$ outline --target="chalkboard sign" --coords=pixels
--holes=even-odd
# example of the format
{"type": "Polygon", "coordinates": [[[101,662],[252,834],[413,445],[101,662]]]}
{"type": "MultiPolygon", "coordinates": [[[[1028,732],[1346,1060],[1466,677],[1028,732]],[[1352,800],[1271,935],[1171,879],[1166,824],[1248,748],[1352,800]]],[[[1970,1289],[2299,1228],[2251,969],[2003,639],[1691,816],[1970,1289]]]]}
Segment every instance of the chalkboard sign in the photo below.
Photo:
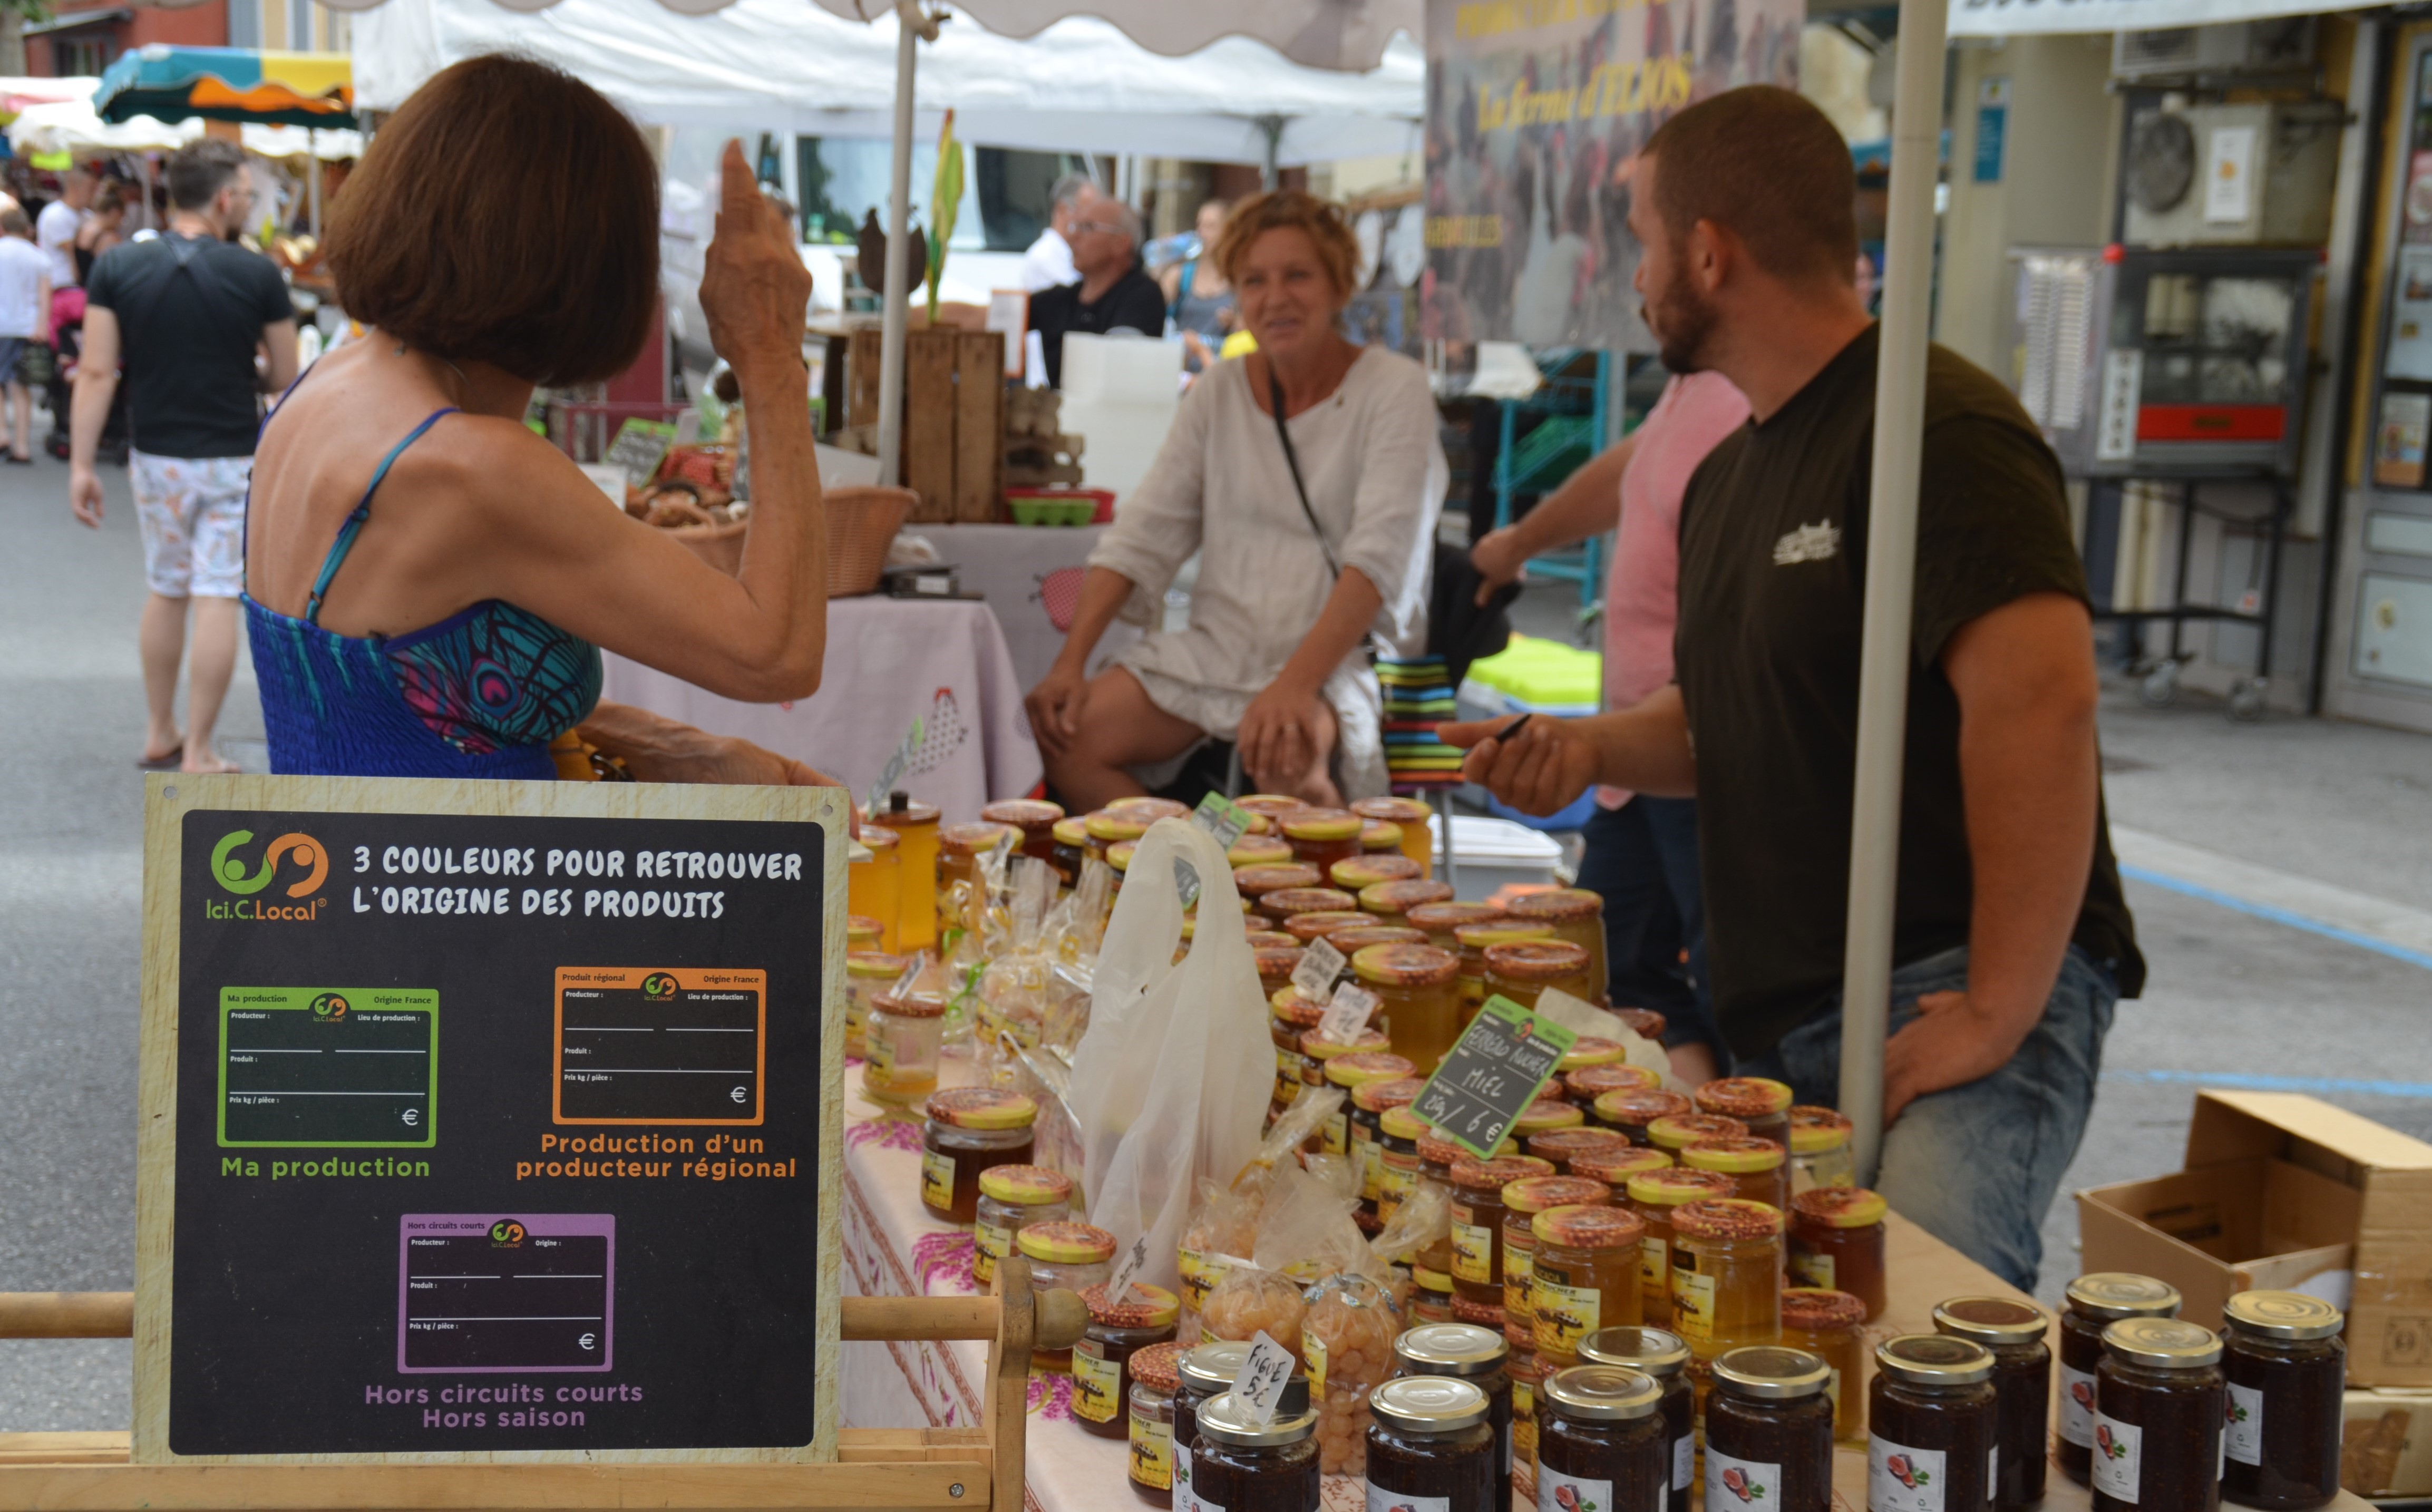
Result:
{"type": "Polygon", "coordinates": [[[834,790],[193,777],[152,778],[147,811],[146,953],[139,1226],[136,1457],[778,1461],[831,1457],[836,1416],[841,954],[844,794],[834,790]]]}
{"type": "Polygon", "coordinates": [[[1497,995],[1490,996],[1412,1104],[1413,1113],[1441,1130],[1471,1154],[1490,1159],[1511,1128],[1554,1073],[1556,1067],[1576,1042],[1577,1034],[1497,995]]]}

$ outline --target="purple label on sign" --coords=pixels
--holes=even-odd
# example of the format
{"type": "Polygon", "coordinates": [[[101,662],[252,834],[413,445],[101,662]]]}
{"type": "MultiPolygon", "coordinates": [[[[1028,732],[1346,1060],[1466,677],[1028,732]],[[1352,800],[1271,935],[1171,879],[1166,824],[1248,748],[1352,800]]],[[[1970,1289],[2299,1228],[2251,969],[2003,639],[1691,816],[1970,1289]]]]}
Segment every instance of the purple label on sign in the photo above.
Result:
{"type": "Polygon", "coordinates": [[[495,1213],[400,1217],[397,1369],[402,1372],[607,1371],[613,1368],[614,1218],[611,1215],[495,1213]]]}

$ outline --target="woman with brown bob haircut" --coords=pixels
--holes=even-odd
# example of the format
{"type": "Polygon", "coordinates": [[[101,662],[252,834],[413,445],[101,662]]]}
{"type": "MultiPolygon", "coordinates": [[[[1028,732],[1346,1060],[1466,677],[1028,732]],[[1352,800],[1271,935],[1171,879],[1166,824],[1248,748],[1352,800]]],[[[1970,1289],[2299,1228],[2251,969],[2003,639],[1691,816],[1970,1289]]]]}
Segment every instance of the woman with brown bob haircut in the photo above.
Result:
{"type": "Polygon", "coordinates": [[[611,103],[575,78],[534,61],[489,55],[448,67],[411,97],[377,136],[333,208],[328,255],[343,308],[367,330],[316,363],[270,415],[257,453],[249,509],[245,608],[275,772],[548,779],[558,773],[549,747],[570,730],[646,781],[826,783],[803,763],[600,699],[601,647],[737,700],[807,697],[819,685],[826,634],[824,526],[801,351],[810,280],[782,213],[768,204],[734,143],[700,298],[717,350],[732,363],[752,418],[750,509],[739,576],[718,573],[669,536],[603,504],[597,485],[523,422],[534,387],[605,379],[634,361],[657,315],[657,171],[640,133],[611,103]]]}

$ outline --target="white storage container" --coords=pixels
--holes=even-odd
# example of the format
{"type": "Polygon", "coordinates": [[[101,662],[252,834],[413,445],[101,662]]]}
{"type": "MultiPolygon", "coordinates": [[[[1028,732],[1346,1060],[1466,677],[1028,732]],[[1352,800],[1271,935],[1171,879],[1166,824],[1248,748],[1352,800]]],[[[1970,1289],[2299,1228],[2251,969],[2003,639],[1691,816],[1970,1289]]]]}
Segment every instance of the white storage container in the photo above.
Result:
{"type": "Polygon", "coordinates": [[[1517,823],[1491,816],[1451,815],[1452,855],[1447,858],[1443,827],[1446,815],[1435,814],[1428,819],[1434,839],[1434,875],[1454,884],[1458,900],[1481,902],[1510,883],[1551,885],[1558,882],[1556,869],[1562,858],[1562,847],[1549,836],[1517,823]]]}

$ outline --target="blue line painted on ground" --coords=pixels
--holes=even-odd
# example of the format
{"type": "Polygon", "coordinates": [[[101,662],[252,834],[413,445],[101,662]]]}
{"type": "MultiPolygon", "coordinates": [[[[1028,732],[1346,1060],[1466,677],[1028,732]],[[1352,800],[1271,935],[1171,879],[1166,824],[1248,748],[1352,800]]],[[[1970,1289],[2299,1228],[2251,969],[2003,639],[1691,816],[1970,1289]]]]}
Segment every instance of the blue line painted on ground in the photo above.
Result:
{"type": "Polygon", "coordinates": [[[2195,1085],[2231,1090],[2342,1094],[2395,1098],[2432,1100],[2432,1083],[2415,1083],[2352,1078],[2287,1076],[2252,1073],[2106,1069],[2102,1074],[2103,1080],[2114,1082],[2195,1085]]]}
{"type": "Polygon", "coordinates": [[[2191,897],[2254,916],[2364,949],[2427,969],[2432,969],[2432,954],[2269,904],[2264,904],[2144,867],[2122,865],[2120,869],[2123,877],[2191,897]]]}

